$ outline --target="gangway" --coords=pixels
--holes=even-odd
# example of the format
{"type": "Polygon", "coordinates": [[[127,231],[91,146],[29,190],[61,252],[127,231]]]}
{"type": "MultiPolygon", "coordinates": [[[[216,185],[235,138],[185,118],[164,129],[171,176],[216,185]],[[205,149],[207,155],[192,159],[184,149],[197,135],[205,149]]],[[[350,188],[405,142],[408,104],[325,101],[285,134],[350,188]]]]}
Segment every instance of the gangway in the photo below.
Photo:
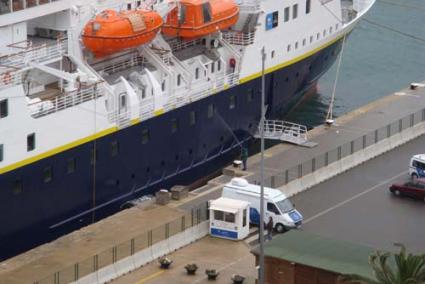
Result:
{"type": "MultiPolygon", "coordinates": [[[[317,143],[308,140],[307,133],[307,127],[304,125],[294,123],[286,121],[274,120],[264,120],[264,139],[278,140],[290,143],[307,147],[313,147],[317,145],[317,143]]],[[[260,129],[261,125],[258,125],[258,132],[253,136],[260,139],[260,129]]]]}

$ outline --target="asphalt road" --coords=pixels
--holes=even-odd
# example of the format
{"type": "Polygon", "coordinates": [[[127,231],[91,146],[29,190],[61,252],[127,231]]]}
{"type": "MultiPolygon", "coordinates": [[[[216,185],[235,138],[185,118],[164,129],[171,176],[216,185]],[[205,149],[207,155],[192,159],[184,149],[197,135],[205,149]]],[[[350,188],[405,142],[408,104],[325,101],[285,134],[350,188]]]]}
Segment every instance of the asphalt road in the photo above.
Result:
{"type": "Polygon", "coordinates": [[[412,155],[425,152],[425,135],[410,142],[338,176],[316,186],[291,198],[298,209],[303,215],[305,220],[302,230],[333,238],[367,245],[375,248],[389,250],[398,250],[393,243],[404,243],[408,250],[414,252],[425,252],[425,202],[413,199],[393,196],[388,190],[391,183],[408,181],[408,164],[412,155]]]}

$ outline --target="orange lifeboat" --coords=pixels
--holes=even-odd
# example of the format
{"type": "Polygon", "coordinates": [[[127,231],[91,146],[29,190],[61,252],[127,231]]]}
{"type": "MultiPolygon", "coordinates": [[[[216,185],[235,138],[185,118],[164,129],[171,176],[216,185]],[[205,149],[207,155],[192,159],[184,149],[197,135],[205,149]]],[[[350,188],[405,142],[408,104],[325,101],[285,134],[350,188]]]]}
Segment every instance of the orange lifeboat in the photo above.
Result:
{"type": "Polygon", "coordinates": [[[141,10],[137,10],[117,12],[113,10],[105,10],[85,25],[82,36],[85,47],[93,53],[97,57],[101,57],[125,50],[126,49],[133,48],[152,41],[160,29],[163,23],[161,16],[157,13],[153,11],[141,10]]]}
{"type": "Polygon", "coordinates": [[[178,7],[175,8],[168,14],[167,19],[162,28],[162,33],[169,36],[178,36],[187,39],[191,39],[201,37],[222,30],[226,29],[233,25],[237,22],[239,14],[239,6],[232,0],[212,0],[208,1],[200,0],[182,0],[178,2],[178,7]]]}

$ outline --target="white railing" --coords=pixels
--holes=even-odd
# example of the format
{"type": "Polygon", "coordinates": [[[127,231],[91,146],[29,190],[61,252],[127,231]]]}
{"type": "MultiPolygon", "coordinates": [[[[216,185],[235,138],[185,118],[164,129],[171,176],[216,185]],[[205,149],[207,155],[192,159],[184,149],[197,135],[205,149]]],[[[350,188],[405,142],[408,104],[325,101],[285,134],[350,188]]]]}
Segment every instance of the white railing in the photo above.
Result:
{"type": "Polygon", "coordinates": [[[95,65],[93,66],[96,71],[101,73],[102,75],[106,74],[109,75],[114,73],[117,72],[128,69],[128,68],[140,65],[146,62],[145,58],[136,54],[129,59],[122,61],[116,62],[112,62],[114,63],[99,68],[95,65]]]}
{"type": "Polygon", "coordinates": [[[250,32],[232,31],[225,31],[227,32],[223,32],[223,39],[224,39],[231,44],[236,45],[242,46],[246,46],[254,43],[255,35],[255,31],[250,32]]]}
{"type": "Polygon", "coordinates": [[[22,83],[22,77],[20,73],[28,68],[28,62],[34,62],[41,63],[48,62],[52,60],[60,59],[67,50],[67,39],[63,40],[59,40],[53,44],[44,44],[37,46],[28,48],[24,51],[1,57],[0,58],[0,89],[14,85],[22,83]]]}
{"type": "Polygon", "coordinates": [[[103,95],[103,88],[99,82],[90,86],[86,86],[81,88],[81,89],[59,95],[54,98],[50,100],[36,101],[38,102],[28,104],[32,117],[37,118],[63,110],[83,103],[88,101],[93,100],[103,95]]]}
{"type": "Polygon", "coordinates": [[[177,51],[193,46],[201,44],[201,39],[197,39],[188,41],[183,41],[179,39],[175,39],[168,42],[173,52],[177,51]]]}
{"type": "Polygon", "coordinates": [[[261,8],[260,4],[260,0],[238,0],[237,2],[240,8],[240,11],[243,12],[249,12],[253,13],[255,12],[259,12],[261,8]]]}
{"type": "Polygon", "coordinates": [[[201,99],[235,85],[238,84],[239,78],[238,74],[233,73],[231,74],[225,75],[218,77],[213,81],[206,82],[199,84],[194,85],[192,91],[191,89],[188,95],[188,91],[184,89],[183,92],[177,93],[169,97],[167,102],[164,106],[164,110],[167,111],[171,110],[190,103],[201,99]]]}

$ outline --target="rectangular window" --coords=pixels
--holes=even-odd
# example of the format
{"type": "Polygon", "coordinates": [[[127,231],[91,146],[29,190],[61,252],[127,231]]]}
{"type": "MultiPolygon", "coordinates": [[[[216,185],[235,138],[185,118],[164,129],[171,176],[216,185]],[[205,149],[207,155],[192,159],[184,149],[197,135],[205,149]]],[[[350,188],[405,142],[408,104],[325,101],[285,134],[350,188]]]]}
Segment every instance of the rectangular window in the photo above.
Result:
{"type": "Polygon", "coordinates": [[[198,79],[199,77],[199,68],[196,68],[195,71],[195,79],[198,79]]]}
{"type": "Polygon", "coordinates": [[[36,142],[35,137],[35,133],[33,133],[28,135],[27,136],[27,151],[31,151],[35,149],[35,144],[36,142]]]}
{"type": "Polygon", "coordinates": [[[202,6],[203,15],[204,19],[204,23],[207,23],[211,21],[211,11],[209,2],[205,3],[203,3],[202,6]]]}
{"type": "Polygon", "coordinates": [[[290,17],[290,7],[285,7],[284,12],[284,22],[288,22],[290,17]]]}
{"type": "Polygon", "coordinates": [[[132,8],[132,7],[131,3],[127,3],[127,10],[131,10],[132,8]]]}
{"type": "Polygon", "coordinates": [[[304,47],[306,44],[306,39],[303,39],[303,43],[302,41],[304,47]]]}
{"type": "Polygon", "coordinates": [[[5,100],[0,101],[0,118],[3,118],[8,116],[8,101],[7,99],[5,100]]]}
{"type": "Polygon", "coordinates": [[[231,213],[225,213],[225,222],[234,223],[235,223],[235,214],[231,213]]]}
{"type": "Polygon", "coordinates": [[[192,126],[196,124],[196,113],[195,111],[191,111],[189,115],[190,115],[189,120],[190,118],[190,125],[192,126]]]}
{"type": "Polygon", "coordinates": [[[137,7],[140,7],[141,3],[141,1],[137,1],[137,7]]]}
{"type": "Polygon", "coordinates": [[[297,18],[298,12],[298,4],[294,4],[296,5],[293,5],[293,9],[292,12],[293,13],[292,18],[295,19],[297,18]]]}
{"type": "Polygon", "coordinates": [[[306,0],[306,14],[309,14],[311,10],[311,0],[306,0]]]}
{"type": "Polygon", "coordinates": [[[149,142],[150,138],[150,134],[148,129],[143,129],[142,132],[142,144],[147,144],[149,142]]]}
{"type": "Polygon", "coordinates": [[[244,209],[243,212],[243,226],[244,228],[247,224],[247,209],[244,209]]]}
{"type": "Polygon", "coordinates": [[[215,62],[212,62],[211,65],[211,73],[214,73],[215,69],[214,71],[215,66],[215,62]]]}
{"type": "Polygon", "coordinates": [[[171,129],[172,133],[176,133],[178,130],[178,120],[176,118],[172,118],[174,119],[171,119],[171,127],[172,127],[171,129]]]}
{"type": "Polygon", "coordinates": [[[76,162],[75,158],[69,158],[67,161],[67,173],[70,174],[75,172],[76,166],[76,162]]]}
{"type": "Polygon", "coordinates": [[[269,30],[274,28],[278,26],[278,11],[275,11],[275,12],[267,14],[266,19],[266,30],[269,30]]]}
{"type": "Polygon", "coordinates": [[[181,74],[178,74],[177,77],[177,86],[180,86],[181,82],[181,74]]]}
{"type": "Polygon", "coordinates": [[[0,162],[2,162],[4,158],[4,148],[3,144],[0,144],[0,162]]]}
{"type": "Polygon", "coordinates": [[[224,219],[224,212],[222,211],[216,211],[215,209],[214,214],[214,219],[216,220],[223,221],[224,219]]]}
{"type": "Polygon", "coordinates": [[[52,180],[52,167],[50,166],[46,167],[45,167],[43,171],[43,179],[45,183],[50,183],[52,180]]]}
{"type": "Polygon", "coordinates": [[[13,194],[17,195],[21,193],[22,193],[23,187],[22,180],[18,179],[17,181],[16,179],[13,185],[13,194]]]}
{"type": "Polygon", "coordinates": [[[207,116],[208,118],[212,118],[214,116],[215,108],[213,104],[209,104],[211,105],[208,105],[208,111],[207,116]]]}
{"type": "Polygon", "coordinates": [[[232,95],[230,96],[229,109],[235,109],[236,105],[236,99],[235,95],[232,95]]]}
{"type": "Polygon", "coordinates": [[[111,156],[114,157],[118,155],[119,149],[119,145],[117,141],[112,141],[111,144],[111,156]]]}
{"type": "Polygon", "coordinates": [[[221,63],[220,59],[217,63],[217,70],[220,71],[221,69],[221,63]]]}

